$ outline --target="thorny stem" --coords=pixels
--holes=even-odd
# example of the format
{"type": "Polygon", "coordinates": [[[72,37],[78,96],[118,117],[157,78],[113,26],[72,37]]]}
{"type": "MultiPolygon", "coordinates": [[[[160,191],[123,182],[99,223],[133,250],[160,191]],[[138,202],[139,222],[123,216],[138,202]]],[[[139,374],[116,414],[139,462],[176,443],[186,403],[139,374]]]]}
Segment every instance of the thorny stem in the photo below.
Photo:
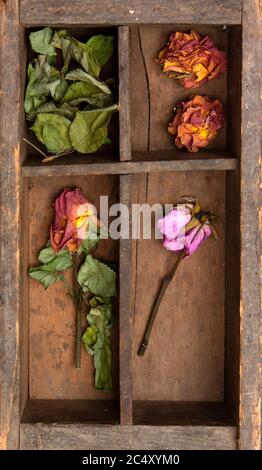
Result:
{"type": "Polygon", "coordinates": [[[142,356],[145,352],[148,345],[150,336],[153,326],[161,301],[168,286],[172,280],[175,274],[180,263],[184,257],[187,251],[182,250],[176,259],[175,263],[172,268],[168,275],[163,278],[160,288],[158,293],[152,310],[150,314],[144,334],[142,341],[137,353],[138,355],[142,356]]]}

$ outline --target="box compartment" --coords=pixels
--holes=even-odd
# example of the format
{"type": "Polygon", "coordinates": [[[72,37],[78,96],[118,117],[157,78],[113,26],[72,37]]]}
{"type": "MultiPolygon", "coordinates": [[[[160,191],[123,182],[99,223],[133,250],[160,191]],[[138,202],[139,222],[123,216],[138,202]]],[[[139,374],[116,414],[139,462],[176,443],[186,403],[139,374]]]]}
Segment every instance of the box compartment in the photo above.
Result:
{"type": "Polygon", "coordinates": [[[131,121],[131,135],[132,157],[134,161],[151,160],[172,160],[189,159],[193,161],[212,158],[238,158],[231,145],[233,132],[240,142],[240,129],[238,122],[240,115],[239,103],[240,97],[241,63],[240,59],[241,49],[241,29],[235,26],[184,24],[184,25],[175,24],[173,25],[143,25],[130,27],[130,67],[131,121]],[[228,58],[228,70],[218,79],[209,81],[199,87],[187,91],[176,81],[164,75],[156,61],[159,52],[167,43],[170,33],[176,31],[189,32],[192,28],[202,35],[209,35],[214,41],[215,45],[225,52],[228,58]],[[219,130],[216,139],[205,149],[194,154],[188,152],[184,149],[178,149],[173,142],[173,137],[168,134],[167,127],[174,115],[173,108],[180,102],[196,94],[205,95],[219,99],[225,107],[226,115],[226,121],[223,128],[219,130]]]}
{"type": "MultiPolygon", "coordinates": [[[[28,361],[27,370],[24,362],[24,372],[28,378],[28,384],[23,386],[28,388],[28,403],[23,419],[28,419],[28,416],[41,416],[41,421],[45,421],[45,409],[47,420],[53,419],[78,420],[101,422],[119,422],[119,356],[118,351],[119,337],[118,304],[117,297],[114,304],[115,323],[111,334],[113,358],[113,391],[109,393],[96,390],[94,386],[94,377],[93,358],[81,347],[81,369],[77,370],[74,365],[75,343],[75,313],[72,301],[66,294],[66,287],[60,282],[55,283],[46,290],[33,279],[27,279],[28,266],[38,265],[37,257],[40,250],[47,242],[53,215],[50,204],[64,187],[80,187],[84,195],[99,209],[100,196],[109,196],[110,205],[118,201],[119,195],[119,182],[117,176],[100,175],[102,176],[53,178],[28,178],[27,183],[27,205],[28,213],[24,215],[26,228],[28,237],[24,236],[24,251],[23,268],[25,279],[24,296],[27,300],[24,305],[23,320],[27,325],[27,336],[23,339],[28,342],[28,361]]],[[[117,270],[119,262],[118,242],[111,239],[101,241],[94,255],[99,259],[115,265],[117,270]]],[[[82,322],[83,332],[86,323],[84,310],[82,316],[82,322]]],[[[72,272],[68,271],[65,276],[70,283],[72,276],[72,272]]]]}

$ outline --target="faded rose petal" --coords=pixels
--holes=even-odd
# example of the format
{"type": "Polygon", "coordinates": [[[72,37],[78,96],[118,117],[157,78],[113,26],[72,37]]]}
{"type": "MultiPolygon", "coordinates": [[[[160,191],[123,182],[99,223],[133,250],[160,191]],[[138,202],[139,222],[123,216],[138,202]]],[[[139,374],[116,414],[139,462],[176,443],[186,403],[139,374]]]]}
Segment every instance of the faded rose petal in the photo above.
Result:
{"type": "Polygon", "coordinates": [[[200,229],[197,227],[189,232],[185,237],[185,248],[187,252],[187,256],[188,256],[192,255],[205,240],[210,236],[212,232],[210,227],[209,224],[206,224],[200,229]]]}
{"type": "Polygon", "coordinates": [[[158,220],[157,225],[159,231],[163,234],[170,240],[176,238],[180,234],[182,230],[191,219],[192,217],[191,213],[193,206],[193,204],[191,209],[182,203],[172,210],[164,217],[158,220]]]}
{"type": "Polygon", "coordinates": [[[168,126],[168,132],[175,137],[175,143],[178,148],[185,147],[191,152],[196,152],[201,148],[206,147],[216,136],[218,129],[222,127],[224,120],[224,111],[221,103],[217,99],[212,100],[207,96],[197,95],[185,102],[181,102],[176,108],[176,113],[173,119],[168,126]]]}
{"type": "Polygon", "coordinates": [[[176,79],[187,89],[193,88],[215,78],[218,78],[225,72],[227,63],[225,54],[215,46],[212,40],[207,36],[203,37],[193,30],[189,33],[175,32],[170,35],[168,44],[159,54],[157,61],[161,65],[163,72],[169,74],[172,72],[171,76],[176,79]],[[188,77],[184,76],[187,73],[188,77]]]}
{"type": "Polygon", "coordinates": [[[97,227],[100,223],[94,215],[94,208],[82,194],[79,188],[74,189],[64,189],[62,193],[56,198],[54,205],[55,211],[53,223],[50,230],[50,235],[51,245],[56,252],[66,247],[71,253],[77,250],[81,242],[86,238],[89,224],[91,220],[97,227]]]}
{"type": "Polygon", "coordinates": [[[185,243],[185,238],[183,238],[171,240],[165,237],[163,243],[163,247],[166,249],[171,251],[178,252],[184,249],[185,243]]]}

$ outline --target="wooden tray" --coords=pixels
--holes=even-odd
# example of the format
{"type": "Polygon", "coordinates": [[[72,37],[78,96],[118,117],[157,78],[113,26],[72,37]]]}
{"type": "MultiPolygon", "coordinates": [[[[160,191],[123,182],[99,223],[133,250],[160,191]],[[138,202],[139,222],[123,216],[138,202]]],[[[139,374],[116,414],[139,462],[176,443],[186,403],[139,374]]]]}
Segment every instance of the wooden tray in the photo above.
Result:
{"type": "Polygon", "coordinates": [[[35,0],[9,0],[0,3],[2,40],[0,52],[1,78],[0,102],[1,176],[1,363],[2,398],[1,403],[1,447],[6,448],[41,449],[237,449],[256,449],[260,448],[259,339],[260,300],[259,291],[259,232],[258,221],[259,199],[259,82],[257,62],[260,48],[258,2],[254,0],[238,1],[161,1],[100,1],[48,1],[41,4],[35,0]],[[174,254],[162,250],[159,240],[126,240],[101,242],[100,257],[117,264],[119,275],[119,302],[115,303],[116,320],[112,336],[113,350],[113,392],[105,394],[94,389],[92,360],[83,352],[81,371],[76,371],[73,364],[75,326],[73,307],[65,302],[64,288],[56,283],[47,291],[28,278],[28,266],[35,263],[39,249],[46,241],[52,214],[46,209],[61,188],[77,184],[96,206],[100,195],[109,195],[111,203],[173,203],[182,193],[196,195],[204,207],[212,209],[223,218],[217,242],[208,241],[193,257],[183,263],[160,308],[147,353],[143,358],[137,356],[138,346],[161,279],[172,264],[174,254]],[[72,155],[43,166],[41,159],[20,139],[28,135],[23,109],[29,31],[46,25],[69,28],[79,38],[99,31],[114,34],[117,53],[112,67],[118,79],[119,112],[112,121],[113,151],[87,156],[72,155]],[[187,93],[173,81],[162,75],[154,59],[172,31],[191,29],[211,36],[228,55],[229,64],[226,76],[187,93]],[[193,156],[174,147],[166,131],[175,104],[187,96],[197,93],[218,97],[227,108],[227,125],[208,149],[193,156]]]}

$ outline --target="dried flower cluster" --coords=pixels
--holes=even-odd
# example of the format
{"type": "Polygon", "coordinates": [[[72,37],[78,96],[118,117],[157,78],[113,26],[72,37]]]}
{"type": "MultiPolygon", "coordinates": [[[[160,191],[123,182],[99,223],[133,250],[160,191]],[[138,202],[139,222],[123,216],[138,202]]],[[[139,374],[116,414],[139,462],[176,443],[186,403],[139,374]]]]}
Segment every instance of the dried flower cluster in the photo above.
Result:
{"type": "Polygon", "coordinates": [[[175,143],[178,148],[186,147],[189,152],[196,152],[201,148],[205,147],[216,137],[218,129],[222,127],[224,120],[224,113],[222,105],[218,99],[213,100],[206,96],[195,95],[192,99],[180,103],[176,108],[176,113],[173,119],[169,124],[168,128],[168,132],[175,137],[175,143]]]}
{"type": "Polygon", "coordinates": [[[161,65],[163,72],[176,79],[187,89],[197,87],[209,80],[220,77],[226,71],[226,57],[223,51],[217,48],[212,40],[207,36],[203,37],[195,31],[192,30],[190,33],[176,32],[171,34],[167,46],[160,52],[158,61],[161,65]]]}

